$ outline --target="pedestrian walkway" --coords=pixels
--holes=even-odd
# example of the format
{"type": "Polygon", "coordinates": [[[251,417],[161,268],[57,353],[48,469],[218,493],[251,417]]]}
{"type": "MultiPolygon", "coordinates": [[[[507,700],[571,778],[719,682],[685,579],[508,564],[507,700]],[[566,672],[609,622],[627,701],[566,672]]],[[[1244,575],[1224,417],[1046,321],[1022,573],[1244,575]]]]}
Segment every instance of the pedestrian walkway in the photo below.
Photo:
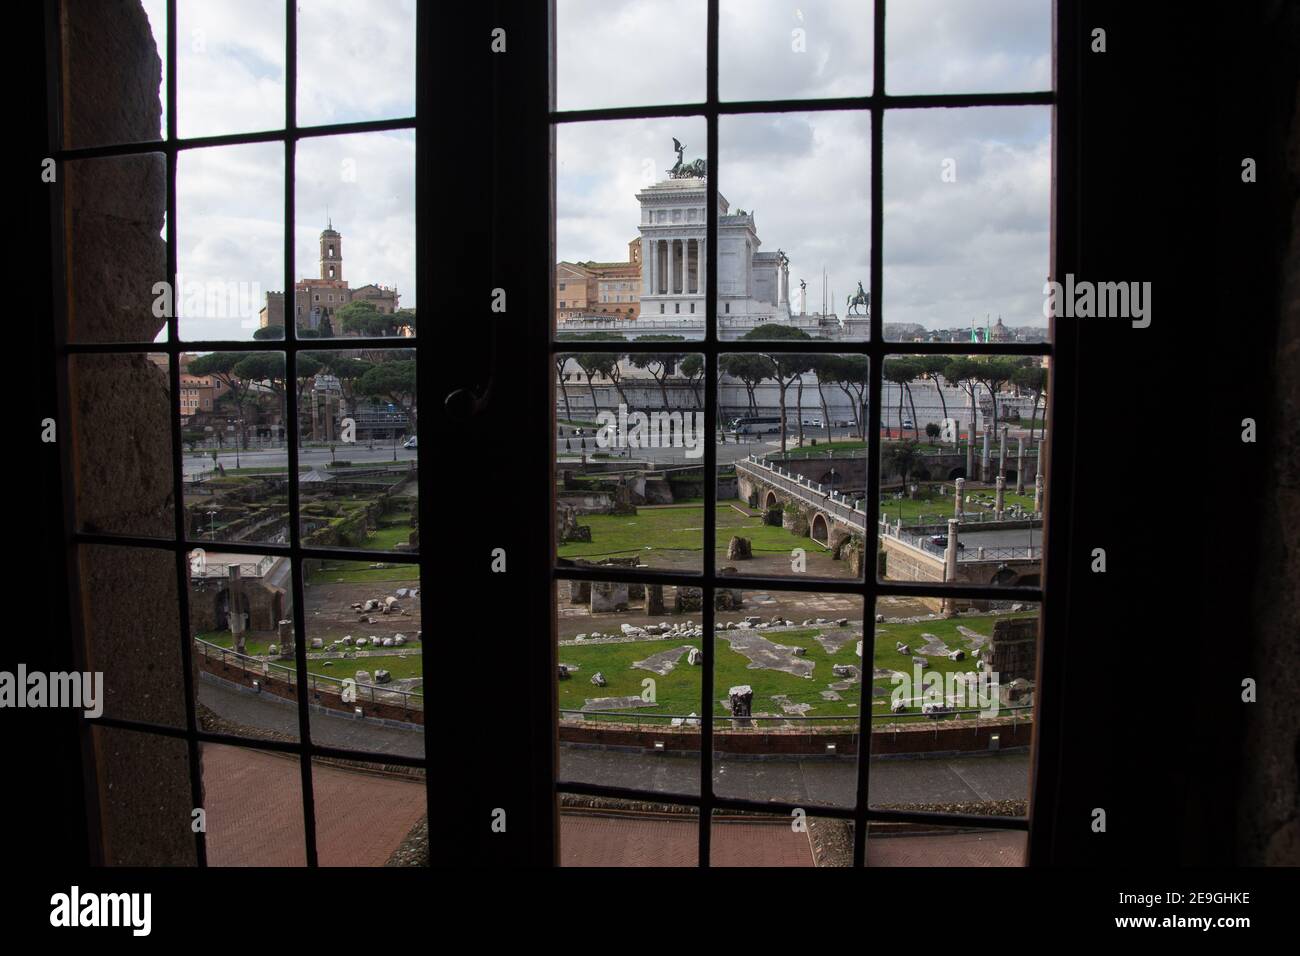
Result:
{"type": "MultiPolygon", "coordinates": [[[[310,727],[313,743],[324,746],[411,757],[424,757],[424,731],[392,727],[350,717],[311,712],[310,727]]],[[[205,676],[198,681],[198,700],[219,716],[234,723],[285,734],[297,739],[299,734],[297,704],[292,701],[244,692],[205,676]]]]}
{"type": "MultiPolygon", "coordinates": [[[[300,763],[297,757],[223,745],[201,744],[201,755],[207,830],[206,846],[209,866],[306,866],[300,763]]],[[[425,783],[317,764],[312,772],[318,860],[321,866],[382,866],[426,811],[425,783]]]]}

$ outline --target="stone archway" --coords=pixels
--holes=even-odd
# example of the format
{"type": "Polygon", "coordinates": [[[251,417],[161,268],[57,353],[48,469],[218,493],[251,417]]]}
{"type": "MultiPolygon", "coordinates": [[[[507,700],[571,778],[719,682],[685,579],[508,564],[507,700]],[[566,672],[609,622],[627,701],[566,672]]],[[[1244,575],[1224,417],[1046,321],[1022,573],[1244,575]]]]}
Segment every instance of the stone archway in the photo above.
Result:
{"type": "Polygon", "coordinates": [[[959,478],[963,479],[967,478],[966,469],[963,467],[958,467],[950,470],[946,480],[953,481],[959,478]]]}
{"type": "Polygon", "coordinates": [[[780,505],[780,501],[774,490],[769,490],[764,497],[763,501],[764,511],[780,505]]]}
{"type": "Polygon", "coordinates": [[[824,514],[817,512],[812,517],[809,527],[809,537],[815,542],[830,548],[830,523],[824,514]]]}

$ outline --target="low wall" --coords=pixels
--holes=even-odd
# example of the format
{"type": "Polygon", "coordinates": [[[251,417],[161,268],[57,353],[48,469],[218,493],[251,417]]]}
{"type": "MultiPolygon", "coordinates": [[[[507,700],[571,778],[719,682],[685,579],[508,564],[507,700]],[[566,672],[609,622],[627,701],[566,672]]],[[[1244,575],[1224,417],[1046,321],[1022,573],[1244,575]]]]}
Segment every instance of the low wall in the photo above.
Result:
{"type": "MultiPolygon", "coordinates": [[[[387,702],[365,700],[366,690],[359,687],[357,702],[343,702],[339,693],[332,684],[311,687],[309,704],[352,715],[357,706],[361,706],[366,717],[422,726],[424,722],[424,710],[387,702]]],[[[298,685],[272,673],[266,674],[246,669],[231,661],[226,661],[198,653],[197,658],[199,670],[234,684],[250,688],[256,680],[262,693],[290,701],[297,701],[298,685]]]]}
{"type": "MultiPolygon", "coordinates": [[[[989,751],[991,735],[999,735],[998,750],[1030,746],[1033,722],[1027,718],[1002,717],[986,720],[915,721],[872,730],[871,754],[879,756],[989,751]]],[[[714,751],[737,755],[826,755],[829,744],[834,744],[836,756],[858,753],[858,733],[844,728],[760,730],[735,731],[729,727],[731,718],[715,718],[714,751]]],[[[560,743],[652,751],[660,741],[667,752],[698,752],[701,746],[699,729],[667,726],[652,727],[606,722],[564,720],[560,723],[559,736],[560,743]]]]}

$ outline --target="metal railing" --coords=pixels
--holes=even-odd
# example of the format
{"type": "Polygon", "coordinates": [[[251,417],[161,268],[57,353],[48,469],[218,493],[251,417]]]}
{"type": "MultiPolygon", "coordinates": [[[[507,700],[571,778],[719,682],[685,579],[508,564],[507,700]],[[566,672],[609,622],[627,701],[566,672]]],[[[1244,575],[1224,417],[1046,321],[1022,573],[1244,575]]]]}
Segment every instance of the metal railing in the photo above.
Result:
{"type": "MultiPolygon", "coordinates": [[[[872,733],[885,732],[908,727],[929,727],[945,721],[957,720],[974,729],[990,722],[1010,717],[1013,729],[1022,723],[1032,723],[1032,714],[1021,714],[1034,708],[1031,704],[999,706],[997,714],[989,716],[979,709],[960,709],[928,714],[871,714],[872,733]]],[[[700,714],[652,714],[558,708],[560,719],[576,717],[586,723],[604,722],[640,726],[644,723],[654,725],[682,721],[679,727],[688,730],[698,727],[701,720],[700,714]]],[[[736,717],[724,713],[715,715],[715,719],[750,723],[751,727],[735,729],[763,730],[762,724],[800,724],[815,727],[818,723],[833,727],[840,725],[856,728],[859,718],[857,714],[819,716],[799,715],[783,715],[736,717]]]]}
{"type": "MultiPolygon", "coordinates": [[[[194,643],[204,658],[216,658],[224,664],[232,663],[246,672],[270,676],[296,686],[297,680],[294,668],[242,654],[198,638],[193,638],[194,643]]],[[[399,698],[402,708],[409,710],[424,710],[423,693],[416,691],[408,691],[381,685],[359,683],[353,680],[352,684],[356,694],[355,703],[398,703],[392,698],[399,698]]],[[[308,690],[315,695],[323,688],[328,692],[343,697],[343,684],[349,680],[308,673],[308,690]]]]}

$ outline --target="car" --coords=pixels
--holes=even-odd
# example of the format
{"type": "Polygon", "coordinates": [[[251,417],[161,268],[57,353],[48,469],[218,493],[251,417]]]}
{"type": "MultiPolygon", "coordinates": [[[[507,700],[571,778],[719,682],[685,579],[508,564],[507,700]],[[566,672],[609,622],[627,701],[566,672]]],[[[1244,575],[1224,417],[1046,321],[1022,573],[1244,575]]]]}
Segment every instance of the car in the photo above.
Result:
{"type": "Polygon", "coordinates": [[[412,436],[403,443],[402,447],[408,449],[414,449],[418,448],[418,436],[412,436]]]}
{"type": "Polygon", "coordinates": [[[915,428],[913,421],[905,418],[902,423],[901,426],[902,429],[911,429],[915,428]]]}
{"type": "MultiPolygon", "coordinates": [[[[930,536],[930,543],[937,546],[946,547],[947,543],[947,534],[935,534],[930,536]]],[[[964,549],[964,545],[959,539],[957,542],[957,547],[959,550],[964,549]]]]}

